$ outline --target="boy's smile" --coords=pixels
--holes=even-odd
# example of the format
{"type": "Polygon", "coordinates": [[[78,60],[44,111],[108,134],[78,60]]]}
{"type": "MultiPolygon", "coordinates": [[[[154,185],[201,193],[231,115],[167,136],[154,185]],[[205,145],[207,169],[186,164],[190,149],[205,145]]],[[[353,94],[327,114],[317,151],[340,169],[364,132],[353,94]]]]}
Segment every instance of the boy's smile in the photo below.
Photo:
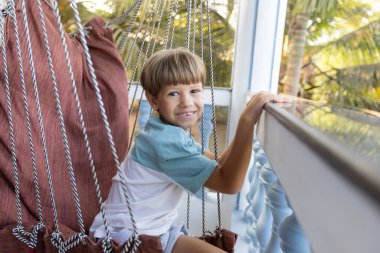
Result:
{"type": "Polygon", "coordinates": [[[198,122],[202,114],[204,106],[203,102],[203,87],[202,83],[197,83],[193,84],[185,84],[171,85],[163,87],[158,94],[157,97],[152,97],[153,107],[155,106],[158,107],[159,114],[161,119],[166,123],[178,126],[186,130],[187,130],[198,122]]]}

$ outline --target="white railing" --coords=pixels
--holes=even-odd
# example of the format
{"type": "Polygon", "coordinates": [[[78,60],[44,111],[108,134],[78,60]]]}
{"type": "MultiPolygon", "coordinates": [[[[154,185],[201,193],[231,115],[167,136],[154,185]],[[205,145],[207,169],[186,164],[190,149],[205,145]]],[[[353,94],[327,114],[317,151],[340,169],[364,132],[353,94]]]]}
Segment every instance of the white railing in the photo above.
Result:
{"type": "MultiPolygon", "coordinates": [[[[380,133],[380,119],[373,117],[366,121],[356,121],[352,114],[347,118],[344,110],[339,110],[339,114],[334,113],[325,106],[321,112],[343,118],[333,129],[338,128],[343,129],[344,134],[324,132],[295,116],[304,114],[310,122],[310,108],[319,108],[313,103],[298,103],[293,107],[286,110],[276,105],[268,104],[258,124],[257,135],[259,139],[255,141],[254,160],[250,180],[251,187],[246,197],[249,203],[244,217],[248,225],[244,239],[249,245],[249,252],[266,252],[303,253],[314,252],[327,253],[332,252],[337,253],[378,252],[380,248],[378,237],[380,230],[380,177],[379,154],[380,142],[376,138],[380,133]],[[362,126],[367,130],[354,132],[353,124],[358,129],[362,126]],[[355,139],[354,134],[361,136],[355,139]]],[[[317,112],[317,119],[321,120],[324,116],[317,112]]]]}

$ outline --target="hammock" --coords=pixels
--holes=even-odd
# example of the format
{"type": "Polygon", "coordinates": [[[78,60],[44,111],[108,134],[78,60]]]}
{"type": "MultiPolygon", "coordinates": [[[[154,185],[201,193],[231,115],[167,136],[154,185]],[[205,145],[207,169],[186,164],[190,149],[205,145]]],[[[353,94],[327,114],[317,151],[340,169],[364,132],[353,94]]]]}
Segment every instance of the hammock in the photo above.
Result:
{"type": "MultiPolygon", "coordinates": [[[[124,69],[132,59],[130,53],[125,64],[121,62],[119,51],[123,51],[132,25],[142,4],[142,0],[137,0],[124,15],[105,24],[100,18],[93,19],[85,26],[92,28],[88,32],[81,26],[77,6],[73,0],[72,5],[79,33],[75,36],[68,36],[63,30],[56,1],[48,2],[44,1],[8,0],[7,8],[2,11],[1,27],[1,49],[2,53],[0,79],[1,84],[0,107],[0,188],[2,203],[0,222],[0,252],[27,252],[31,250],[38,252],[77,252],[163,252],[159,238],[135,233],[125,245],[116,245],[108,236],[102,242],[94,243],[86,234],[94,216],[102,209],[102,201],[111,186],[111,179],[119,168],[119,157],[124,158],[134,136],[128,137],[128,116],[132,111],[128,109],[128,87],[124,69]],[[108,26],[122,21],[133,11],[132,19],[118,51],[114,46],[111,31],[108,26]]],[[[204,228],[203,239],[232,252],[236,236],[221,228],[220,223],[215,234],[207,235],[204,228]],[[230,243],[224,243],[222,238],[229,238],[230,243]]],[[[174,26],[169,26],[173,15],[169,15],[165,36],[164,48],[173,43],[174,26]]],[[[166,1],[154,1],[152,6],[162,10],[153,18],[158,20],[157,35],[166,1]]],[[[139,50],[137,61],[145,62],[149,49],[154,53],[156,41],[151,45],[150,40],[143,58],[139,50]]],[[[171,0],[169,12],[174,14],[178,7],[178,1],[171,0]]],[[[190,27],[192,1],[189,1],[188,23],[190,27]]],[[[133,71],[131,80],[138,79],[137,66],[133,71]]],[[[190,29],[188,29],[186,47],[190,47],[190,29]]],[[[146,14],[150,4],[146,4],[142,15],[146,14]]],[[[213,85],[213,75],[211,67],[211,85],[213,85]]],[[[151,37],[155,28],[153,24],[150,33],[151,37]]],[[[136,121],[131,132],[135,133],[136,121]]],[[[212,53],[211,48],[210,60],[212,66],[212,53]]]]}

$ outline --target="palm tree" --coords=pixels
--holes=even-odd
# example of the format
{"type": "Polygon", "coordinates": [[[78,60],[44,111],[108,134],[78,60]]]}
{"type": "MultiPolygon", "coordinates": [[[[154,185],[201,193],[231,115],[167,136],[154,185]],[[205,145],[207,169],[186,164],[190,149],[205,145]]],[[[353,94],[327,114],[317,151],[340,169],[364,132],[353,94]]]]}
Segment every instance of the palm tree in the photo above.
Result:
{"type": "Polygon", "coordinates": [[[321,16],[328,16],[331,12],[338,4],[338,0],[323,0],[319,1],[311,0],[302,0],[300,1],[290,1],[288,11],[292,14],[287,16],[294,16],[288,27],[289,45],[289,53],[287,63],[286,72],[283,80],[284,86],[284,93],[290,95],[296,96],[298,92],[298,86],[301,74],[301,70],[303,63],[304,52],[307,40],[308,29],[308,24],[312,17],[318,14],[321,16]]]}
{"type": "MultiPolygon", "coordinates": [[[[367,76],[369,71],[373,70],[372,65],[378,62],[380,43],[379,26],[380,20],[375,20],[367,24],[363,25],[361,20],[366,17],[370,6],[350,1],[345,1],[344,9],[338,2],[328,1],[323,4],[324,1],[317,1],[320,6],[313,6],[311,1],[303,1],[303,4],[308,3],[310,8],[305,7],[298,2],[291,1],[288,9],[296,14],[288,28],[288,34],[290,42],[286,72],[282,81],[284,85],[284,92],[288,94],[295,95],[299,92],[299,84],[301,77],[303,86],[308,84],[309,97],[321,98],[315,91],[323,86],[322,92],[320,88],[318,92],[326,95],[324,100],[334,103],[344,103],[353,106],[364,106],[370,108],[378,108],[375,98],[368,100],[365,95],[355,99],[347,99],[349,97],[357,96],[363,94],[376,94],[376,88],[371,88],[363,89],[363,87],[369,87],[353,80],[364,80],[359,78],[343,78],[343,73],[349,73],[344,69],[355,67],[363,71],[368,67],[367,76]],[[320,43],[316,46],[311,46],[307,41],[316,40],[321,37],[322,32],[336,33],[337,29],[337,24],[350,24],[351,27],[358,27],[352,33],[351,31],[326,43],[320,43]],[[337,98],[339,94],[345,94],[347,98],[337,98]],[[337,19],[346,21],[335,22],[337,19]],[[362,93],[356,92],[362,88],[362,93]],[[369,105],[372,100],[374,106],[369,105]],[[319,10],[310,11],[314,8],[319,10]],[[347,80],[351,81],[348,86],[347,80]],[[317,79],[319,84],[315,85],[317,79]],[[333,63],[339,63],[334,66],[333,63]],[[303,69],[302,75],[300,70],[303,69]]],[[[340,26],[338,30],[345,29],[347,26],[340,26]]],[[[301,88],[300,95],[305,96],[301,88]]]]}
{"type": "Polygon", "coordinates": [[[326,44],[317,51],[313,56],[313,61],[320,65],[316,67],[321,75],[313,81],[314,85],[319,94],[313,97],[323,96],[325,100],[333,104],[337,104],[357,108],[365,108],[380,111],[380,84],[379,80],[380,74],[379,70],[380,44],[380,20],[375,20],[326,44]]]}

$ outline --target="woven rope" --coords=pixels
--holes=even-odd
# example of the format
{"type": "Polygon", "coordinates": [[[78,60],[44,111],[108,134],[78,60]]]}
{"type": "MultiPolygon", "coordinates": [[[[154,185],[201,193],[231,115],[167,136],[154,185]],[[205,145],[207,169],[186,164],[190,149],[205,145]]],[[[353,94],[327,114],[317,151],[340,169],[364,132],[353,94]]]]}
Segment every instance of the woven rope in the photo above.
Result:
{"type": "MultiPolygon", "coordinates": [[[[209,0],[206,0],[207,11],[208,31],[209,52],[210,70],[210,85],[211,89],[212,107],[212,119],[213,129],[214,147],[215,159],[217,163],[218,161],[218,145],[217,140],[216,119],[215,105],[214,84],[214,77],[213,56],[212,38],[211,27],[210,6],[209,0]]],[[[217,229],[221,229],[221,199],[219,191],[217,194],[218,216],[218,225],[217,229]]]]}
{"type": "Polygon", "coordinates": [[[78,221],[80,228],[80,232],[84,234],[85,232],[82,214],[79,199],[73,167],[72,162],[65,125],[63,117],[62,109],[59,95],[57,82],[52,58],[51,51],[49,44],[44,14],[42,9],[41,2],[38,0],[38,6],[44,41],[46,54],[47,54],[49,69],[52,81],[55,101],[56,109],[58,116],[59,123],[65,154],[68,169],[71,185],[77,216],[78,221]]]}
{"type": "MultiPolygon", "coordinates": [[[[107,136],[109,143],[114,159],[115,165],[117,169],[119,176],[123,179],[121,180],[123,192],[130,216],[134,232],[137,234],[137,229],[133,214],[127,193],[124,176],[121,170],[113,138],[107,117],[100,91],[92,61],[84,31],[79,14],[77,5],[75,1],[71,0],[71,5],[74,12],[75,21],[79,29],[80,37],[84,50],[86,58],[87,65],[89,70],[93,86],[96,92],[97,99],[103,121],[106,131],[107,136]]],[[[135,243],[132,248],[131,253],[136,253],[138,245],[135,243]]]]}
{"type": "MultiPolygon", "coordinates": [[[[1,38],[2,54],[2,58],[4,66],[4,79],[6,87],[7,107],[8,114],[9,120],[10,140],[12,160],[13,169],[13,173],[15,186],[16,208],[18,225],[22,225],[22,219],[21,204],[19,186],[18,176],[17,159],[15,147],[14,131],[13,124],[13,120],[11,102],[10,88],[8,72],[7,57],[7,53],[5,45],[4,26],[4,19],[0,19],[1,31],[1,38]]],[[[11,8],[12,3],[8,2],[8,7],[9,9],[8,14],[10,14],[11,8]]],[[[4,14],[5,16],[5,11],[4,14]]]]}
{"type": "Polygon", "coordinates": [[[196,29],[196,17],[197,13],[196,10],[197,0],[194,0],[193,5],[193,29],[192,46],[192,52],[195,53],[195,45],[196,29]]]}
{"type": "MultiPolygon", "coordinates": [[[[143,22],[143,20],[145,20],[146,13],[149,8],[149,7],[151,0],[148,0],[148,3],[147,3],[143,12],[141,20],[142,20],[139,24],[138,28],[135,34],[135,37],[132,43],[132,45],[129,52],[126,63],[125,64],[125,69],[128,66],[132,56],[132,53],[136,44],[137,44],[137,39],[140,32],[142,28],[143,22]]],[[[135,63],[135,68],[137,67],[139,60],[139,58],[135,61],[137,61],[137,63],[135,63]]],[[[139,50],[139,56],[143,46],[141,46],[139,50]]],[[[149,18],[148,22],[150,23],[151,20],[149,18]]],[[[146,42],[144,41],[146,40],[144,38],[143,43],[146,42]]],[[[144,37],[145,38],[146,34],[145,32],[144,37]]],[[[120,53],[122,52],[121,50],[120,53]]],[[[131,80],[133,80],[132,78],[131,80]]],[[[154,7],[154,4],[153,5],[154,7]]]]}
{"type": "Polygon", "coordinates": [[[191,24],[192,8],[192,0],[188,0],[188,4],[187,17],[187,21],[186,38],[186,48],[190,50],[190,42],[191,28],[191,24]]]}
{"type": "MultiPolygon", "coordinates": [[[[41,109],[40,106],[37,86],[37,82],[34,63],[33,57],[33,53],[32,49],[30,36],[28,23],[27,19],[28,19],[26,11],[25,2],[25,0],[21,0],[22,9],[23,23],[27,40],[28,55],[30,67],[31,67],[32,80],[35,98],[36,98],[36,103],[38,114],[40,129],[43,129],[41,109]]],[[[36,198],[37,202],[38,212],[39,221],[43,224],[43,219],[41,203],[38,181],[37,171],[34,163],[33,170],[34,181],[36,193],[36,198]]]]}
{"type": "Polygon", "coordinates": [[[125,48],[128,37],[130,32],[131,32],[132,28],[133,25],[137,17],[138,11],[139,11],[143,0],[138,0],[138,3],[132,18],[127,28],[127,30],[125,34],[123,36],[121,40],[120,44],[118,48],[119,52],[122,52],[125,48]]]}
{"type": "MultiPolygon", "coordinates": [[[[136,73],[140,60],[141,55],[144,47],[147,35],[147,32],[145,32],[140,46],[139,49],[137,57],[130,80],[133,81],[135,77],[136,73]]],[[[146,30],[149,30],[150,23],[151,23],[154,11],[155,3],[156,5],[156,0],[154,0],[150,13],[150,15],[148,21],[146,30]]],[[[136,43],[138,35],[142,28],[143,22],[140,22],[139,26],[134,39],[131,51],[133,51],[133,48],[136,43]]],[[[148,8],[150,1],[150,0],[149,1],[146,7],[142,16],[142,20],[145,20],[146,11],[148,8]]],[[[136,95],[137,88],[131,102],[132,106],[133,105],[136,95]]],[[[129,57],[125,66],[126,68],[128,64],[130,59],[129,57]]],[[[129,113],[131,114],[132,111],[130,109],[129,113]]],[[[131,87],[130,85],[129,88],[131,87]]]]}
{"type": "Polygon", "coordinates": [[[141,0],[136,0],[132,6],[127,9],[124,13],[117,17],[112,19],[111,20],[107,22],[106,27],[109,27],[116,24],[119,24],[125,21],[128,17],[131,11],[135,8],[140,4],[141,4],[141,0]]]}
{"type": "MultiPolygon", "coordinates": [[[[146,48],[144,56],[142,65],[138,74],[138,79],[140,78],[143,67],[144,68],[148,55],[151,43],[152,40],[150,39],[146,48]]],[[[136,116],[133,126],[132,133],[130,137],[129,147],[128,150],[130,150],[134,136],[137,124],[137,120],[138,118],[136,116]]],[[[160,27],[163,11],[165,7],[166,4],[166,0],[164,0],[164,3],[161,10],[160,15],[160,19],[158,24],[157,29],[156,35],[157,35],[160,27]]],[[[152,38],[152,35],[154,31],[156,20],[157,22],[158,15],[155,15],[153,25],[151,30],[150,31],[149,37],[152,38]]],[[[139,99],[139,103],[136,111],[136,115],[139,115],[143,94],[142,92],[139,99]]],[[[131,104],[133,105],[137,92],[137,88],[136,86],[131,104]]],[[[132,81],[135,77],[135,74],[137,63],[135,66],[134,72],[133,70],[132,81]]],[[[160,1],[157,8],[155,8],[159,10],[161,5],[161,1],[160,1]]],[[[148,22],[147,27],[147,31],[149,28],[150,22],[148,22]]],[[[158,36],[155,36],[154,46],[158,36]]],[[[131,107],[130,114],[132,113],[133,107],[131,107]]],[[[152,53],[154,52],[154,48],[152,48],[152,53]]],[[[144,35],[143,42],[145,41],[145,37],[144,35]]],[[[153,16],[151,16],[149,20],[151,20],[153,16]]],[[[143,46],[141,46],[141,50],[142,50],[143,46]]],[[[140,50],[139,55],[140,57],[140,54],[140,50]]]]}
{"type": "MultiPolygon", "coordinates": [[[[157,24],[157,30],[155,36],[154,42],[152,48],[152,50],[150,54],[151,55],[155,52],[156,44],[158,40],[159,34],[159,28],[161,27],[161,23],[163,15],[167,0],[164,0],[164,4],[161,10],[158,26],[157,24]]],[[[164,37],[164,44],[163,48],[165,49],[166,47],[165,43],[166,37],[164,37]]],[[[166,27],[165,35],[167,32],[168,27],[166,27]]]]}
{"type": "Polygon", "coordinates": [[[167,23],[165,31],[164,40],[163,48],[167,49],[168,38],[169,30],[171,25],[171,21],[173,16],[174,0],[171,0],[169,7],[167,23]]]}
{"type": "Polygon", "coordinates": [[[82,233],[78,233],[73,236],[69,238],[65,241],[62,238],[62,234],[59,232],[53,232],[52,235],[51,242],[54,247],[56,247],[59,253],[65,253],[67,252],[81,243],[83,244],[84,243],[86,238],[88,236],[82,233]]]}
{"type": "MultiPolygon", "coordinates": [[[[66,63],[68,68],[69,75],[75,102],[81,125],[82,133],[85,143],[87,154],[90,164],[91,172],[95,186],[98,201],[102,216],[103,222],[106,232],[106,238],[110,237],[110,233],[107,220],[106,218],[106,214],[104,210],[103,201],[97,176],[91,149],[82,111],[78,94],[72,66],[70,58],[67,44],[66,39],[64,35],[64,29],[62,25],[58,5],[56,1],[53,1],[52,8],[56,17],[59,28],[61,41],[64,50],[66,63]]],[[[104,252],[112,252],[112,246],[110,241],[105,240],[102,245],[104,252]]]]}

